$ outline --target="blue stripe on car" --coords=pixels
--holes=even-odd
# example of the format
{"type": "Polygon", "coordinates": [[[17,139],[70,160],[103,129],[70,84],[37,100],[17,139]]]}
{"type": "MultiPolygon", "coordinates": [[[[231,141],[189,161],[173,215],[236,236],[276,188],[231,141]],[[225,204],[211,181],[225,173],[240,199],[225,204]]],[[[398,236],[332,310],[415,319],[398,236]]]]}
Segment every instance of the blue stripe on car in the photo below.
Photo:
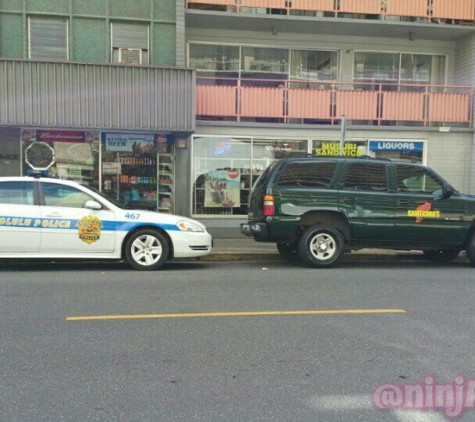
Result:
{"type": "MultiPolygon", "coordinates": [[[[26,229],[29,228],[67,230],[76,229],[79,219],[43,218],[20,217],[6,216],[0,216],[0,227],[14,227],[26,229]]],[[[101,230],[106,231],[129,231],[142,226],[153,226],[168,231],[178,231],[180,230],[178,226],[173,224],[163,224],[147,221],[134,222],[126,221],[113,221],[101,220],[101,230]]]]}

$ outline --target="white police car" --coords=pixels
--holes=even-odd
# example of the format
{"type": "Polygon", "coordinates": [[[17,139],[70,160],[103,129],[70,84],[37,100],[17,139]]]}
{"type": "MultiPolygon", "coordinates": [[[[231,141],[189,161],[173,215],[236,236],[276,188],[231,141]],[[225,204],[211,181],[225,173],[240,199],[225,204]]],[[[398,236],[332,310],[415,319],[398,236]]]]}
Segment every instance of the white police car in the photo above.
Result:
{"type": "Polygon", "coordinates": [[[126,259],[132,267],[138,270],[157,270],[168,260],[176,258],[192,258],[206,255],[211,252],[212,240],[204,225],[195,220],[180,216],[149,211],[125,209],[96,191],[71,181],[50,178],[18,177],[0,177],[0,258],[25,258],[126,259]]]}

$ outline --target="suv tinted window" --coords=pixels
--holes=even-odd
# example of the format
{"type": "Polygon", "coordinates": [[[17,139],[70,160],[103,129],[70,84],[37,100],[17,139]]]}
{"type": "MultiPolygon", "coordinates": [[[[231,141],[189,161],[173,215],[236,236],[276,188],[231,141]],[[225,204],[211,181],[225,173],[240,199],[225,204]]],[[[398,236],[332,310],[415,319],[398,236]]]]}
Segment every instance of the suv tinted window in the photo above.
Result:
{"type": "Polygon", "coordinates": [[[369,163],[359,164],[350,164],[345,178],[344,189],[368,191],[387,191],[388,187],[386,173],[386,166],[382,164],[369,163]]]}
{"type": "Polygon", "coordinates": [[[429,194],[435,193],[437,191],[442,190],[443,182],[440,180],[433,174],[423,168],[415,166],[396,166],[398,192],[424,193],[429,194]]]}
{"type": "Polygon", "coordinates": [[[290,163],[284,168],[277,184],[279,186],[296,186],[318,188],[328,188],[329,185],[333,177],[337,163],[326,161],[324,162],[302,162],[290,163]]]}
{"type": "Polygon", "coordinates": [[[34,182],[2,182],[0,185],[0,203],[5,204],[28,205],[34,205],[34,182]]]}

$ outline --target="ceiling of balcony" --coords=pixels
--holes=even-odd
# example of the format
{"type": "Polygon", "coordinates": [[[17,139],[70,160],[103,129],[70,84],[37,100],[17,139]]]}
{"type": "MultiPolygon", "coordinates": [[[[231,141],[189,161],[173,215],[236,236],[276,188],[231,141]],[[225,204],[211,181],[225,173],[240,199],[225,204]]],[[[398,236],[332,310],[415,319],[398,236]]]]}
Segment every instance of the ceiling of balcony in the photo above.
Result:
{"type": "Polygon", "coordinates": [[[446,24],[409,22],[397,21],[390,20],[386,21],[366,19],[305,17],[301,16],[241,14],[210,11],[194,10],[187,9],[186,14],[186,26],[190,28],[208,29],[212,28],[219,29],[240,31],[244,29],[250,31],[271,32],[275,26],[279,33],[308,34],[314,33],[318,34],[356,36],[370,37],[409,38],[410,34],[413,39],[424,40],[456,41],[475,34],[475,26],[446,24]]]}

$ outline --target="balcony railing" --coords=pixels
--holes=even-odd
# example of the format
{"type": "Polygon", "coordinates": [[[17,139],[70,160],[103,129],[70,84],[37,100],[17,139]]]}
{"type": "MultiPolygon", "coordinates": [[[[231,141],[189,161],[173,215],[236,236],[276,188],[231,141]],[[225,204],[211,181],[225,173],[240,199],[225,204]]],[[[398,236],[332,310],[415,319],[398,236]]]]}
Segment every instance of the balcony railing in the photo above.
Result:
{"type": "Polygon", "coordinates": [[[348,14],[353,14],[357,17],[377,16],[381,19],[385,19],[390,16],[410,17],[418,20],[453,23],[475,24],[475,0],[186,0],[186,7],[190,9],[197,9],[201,8],[219,10],[230,12],[242,12],[254,9],[268,9],[279,10],[284,14],[291,14],[295,12],[324,12],[336,17],[348,14]]]}
{"type": "Polygon", "coordinates": [[[473,88],[468,86],[451,86],[404,84],[332,82],[324,81],[287,81],[197,77],[196,104],[196,120],[249,121],[287,123],[338,124],[344,114],[351,124],[383,125],[392,124],[406,124],[414,126],[445,125],[451,124],[463,127],[472,127],[473,99],[473,88]]]}

